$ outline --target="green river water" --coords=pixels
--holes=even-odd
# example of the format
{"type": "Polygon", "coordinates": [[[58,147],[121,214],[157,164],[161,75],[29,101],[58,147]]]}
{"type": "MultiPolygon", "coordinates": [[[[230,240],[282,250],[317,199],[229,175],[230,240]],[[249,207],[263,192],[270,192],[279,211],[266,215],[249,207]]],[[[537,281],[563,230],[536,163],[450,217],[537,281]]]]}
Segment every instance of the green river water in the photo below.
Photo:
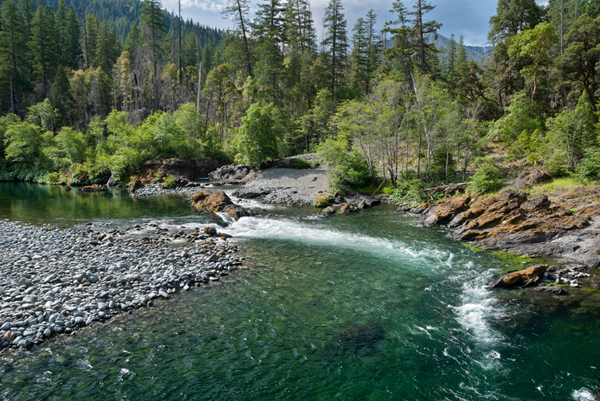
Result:
{"type": "Polygon", "coordinates": [[[493,292],[484,287],[504,270],[520,266],[522,262],[470,249],[449,238],[446,231],[423,228],[416,217],[397,214],[389,207],[378,207],[352,215],[323,218],[312,208],[265,207],[258,215],[226,223],[216,216],[192,212],[186,199],[174,197],[130,198],[126,192],[99,194],[67,193],[60,187],[0,183],[0,217],[36,224],[50,223],[62,227],[78,226],[93,220],[124,226],[153,220],[178,228],[220,224],[220,230],[232,234],[251,266],[217,282],[156,303],[155,307],[137,311],[20,353],[5,353],[0,360],[0,397],[12,400],[455,400],[594,400],[597,379],[600,375],[600,312],[592,306],[576,304],[544,306],[522,292],[493,292]]]}

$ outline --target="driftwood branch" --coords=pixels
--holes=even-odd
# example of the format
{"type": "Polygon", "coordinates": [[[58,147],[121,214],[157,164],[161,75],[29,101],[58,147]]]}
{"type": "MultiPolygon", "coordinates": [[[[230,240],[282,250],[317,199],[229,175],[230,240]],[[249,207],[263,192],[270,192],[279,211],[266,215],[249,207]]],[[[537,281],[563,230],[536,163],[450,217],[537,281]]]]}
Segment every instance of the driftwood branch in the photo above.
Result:
{"type": "Polygon", "coordinates": [[[422,192],[423,192],[429,195],[436,193],[444,192],[445,193],[450,193],[454,192],[458,190],[463,190],[472,182],[464,182],[462,183],[450,184],[441,186],[423,189],[422,192]]]}

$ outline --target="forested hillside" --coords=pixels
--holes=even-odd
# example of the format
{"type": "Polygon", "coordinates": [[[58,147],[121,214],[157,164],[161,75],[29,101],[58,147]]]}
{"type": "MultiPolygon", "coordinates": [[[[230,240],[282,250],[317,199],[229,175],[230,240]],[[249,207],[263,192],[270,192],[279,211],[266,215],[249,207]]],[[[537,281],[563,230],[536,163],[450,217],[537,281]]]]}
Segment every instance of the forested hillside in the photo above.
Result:
{"type": "MultiPolygon", "coordinates": [[[[266,160],[317,150],[322,154],[337,188],[379,186],[380,176],[398,197],[418,187],[463,180],[476,168],[484,191],[495,187],[509,171],[501,171],[493,160],[484,158],[491,144],[507,153],[507,161],[522,162],[518,167],[543,166],[555,176],[599,177],[600,171],[597,127],[600,81],[600,10],[596,1],[551,0],[546,8],[531,0],[500,0],[490,23],[489,40],[494,50],[485,64],[470,60],[461,41],[452,40],[443,52],[426,38],[438,30],[442,22],[427,18],[434,6],[426,0],[393,3],[391,14],[377,16],[371,9],[351,27],[347,27],[342,0],[331,0],[325,12],[323,41],[319,44],[308,0],[269,0],[259,4],[254,20],[249,18],[250,3],[246,0],[231,3],[226,13],[236,27],[219,42],[220,33],[183,23],[180,32],[178,20],[164,11],[157,0],[145,0],[139,13],[130,1],[110,2],[113,12],[100,11],[80,19],[80,2],[69,8],[62,0],[57,5],[34,8],[32,0],[5,0],[1,7],[0,56],[0,151],[4,178],[59,182],[59,173],[76,164],[78,169],[106,169],[123,182],[148,158],[185,156],[243,162],[259,166],[266,160]],[[123,42],[121,30],[132,20],[132,25],[123,42]]],[[[87,11],[101,2],[85,2],[87,11]]]]}

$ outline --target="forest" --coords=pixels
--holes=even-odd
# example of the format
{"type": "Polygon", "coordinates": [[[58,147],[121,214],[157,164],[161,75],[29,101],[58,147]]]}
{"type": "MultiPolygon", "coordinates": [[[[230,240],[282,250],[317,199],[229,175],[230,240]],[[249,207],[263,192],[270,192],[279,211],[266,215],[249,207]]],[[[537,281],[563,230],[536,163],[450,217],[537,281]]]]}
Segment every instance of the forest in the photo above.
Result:
{"type": "Polygon", "coordinates": [[[108,172],[116,182],[126,183],[144,161],[155,158],[185,157],[251,164],[258,168],[266,162],[288,156],[318,151],[329,168],[334,189],[366,188],[384,190],[399,199],[427,186],[472,180],[478,192],[496,191],[505,179],[528,167],[541,167],[554,177],[574,177],[583,181],[600,179],[600,150],[598,120],[600,104],[600,4],[592,0],[552,0],[544,7],[533,0],[499,0],[496,14],[490,18],[488,40],[494,51],[481,61],[468,60],[462,37],[443,51],[425,39],[443,25],[427,16],[435,6],[426,0],[390,3],[390,14],[378,16],[371,9],[349,29],[341,0],[330,0],[322,23],[323,39],[319,44],[308,0],[269,0],[258,4],[251,20],[249,0],[232,0],[223,15],[232,21],[234,28],[225,32],[195,24],[163,9],[159,0],[73,1],[69,6],[62,0],[35,8],[33,0],[2,0],[0,14],[0,180],[19,180],[63,184],[65,170],[87,170],[90,183],[103,183],[108,172]],[[503,166],[488,156],[493,149],[504,153],[503,166]]]}

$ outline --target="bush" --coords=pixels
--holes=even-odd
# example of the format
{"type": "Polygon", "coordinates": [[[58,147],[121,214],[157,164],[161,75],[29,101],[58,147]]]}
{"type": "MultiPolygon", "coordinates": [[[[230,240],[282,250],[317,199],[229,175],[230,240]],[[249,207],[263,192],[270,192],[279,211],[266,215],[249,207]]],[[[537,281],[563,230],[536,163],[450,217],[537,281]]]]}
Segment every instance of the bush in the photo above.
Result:
{"type": "Polygon", "coordinates": [[[311,166],[306,160],[297,158],[299,159],[294,159],[291,164],[291,167],[295,169],[306,169],[311,168],[311,166]]]}
{"type": "MultiPolygon", "coordinates": [[[[485,160],[479,162],[484,164],[482,165],[472,178],[472,183],[467,187],[466,191],[473,194],[476,193],[481,193],[479,194],[494,192],[503,187],[504,180],[498,167],[490,161],[485,160]]],[[[478,162],[476,159],[476,165],[478,162]]]]}
{"type": "Polygon", "coordinates": [[[577,168],[576,172],[579,177],[586,179],[596,179],[600,178],[600,149],[596,149],[593,151],[588,151],[587,156],[581,163],[577,168]]]}
{"type": "Polygon", "coordinates": [[[390,199],[395,203],[405,203],[407,202],[415,204],[419,204],[424,202],[428,200],[424,192],[422,191],[425,187],[425,183],[421,180],[417,178],[405,181],[400,181],[397,187],[394,192],[390,195],[390,199]]]}
{"type": "Polygon", "coordinates": [[[342,191],[354,188],[361,188],[367,185],[370,181],[370,175],[368,166],[361,152],[356,149],[350,151],[346,151],[347,144],[343,141],[336,141],[328,138],[325,142],[317,146],[317,151],[322,161],[328,168],[328,173],[330,185],[333,190],[338,190],[342,191]]]}
{"type": "Polygon", "coordinates": [[[168,189],[172,189],[176,187],[177,186],[177,182],[173,176],[169,176],[165,178],[163,183],[161,184],[162,188],[168,189]]]}
{"type": "Polygon", "coordinates": [[[276,111],[272,103],[270,103],[262,107],[257,103],[253,103],[247,111],[246,116],[242,117],[242,125],[236,140],[239,153],[236,157],[236,162],[251,165],[256,168],[260,168],[263,163],[267,161],[279,158],[279,147],[277,138],[274,132],[274,127],[276,123],[276,111]]]}
{"type": "Polygon", "coordinates": [[[55,172],[51,172],[53,173],[47,173],[45,177],[45,183],[50,184],[58,184],[60,180],[60,176],[59,173],[55,172]]]}
{"type": "Polygon", "coordinates": [[[316,198],[315,207],[320,208],[326,207],[330,205],[330,201],[333,197],[330,195],[319,194],[316,198]]]}

